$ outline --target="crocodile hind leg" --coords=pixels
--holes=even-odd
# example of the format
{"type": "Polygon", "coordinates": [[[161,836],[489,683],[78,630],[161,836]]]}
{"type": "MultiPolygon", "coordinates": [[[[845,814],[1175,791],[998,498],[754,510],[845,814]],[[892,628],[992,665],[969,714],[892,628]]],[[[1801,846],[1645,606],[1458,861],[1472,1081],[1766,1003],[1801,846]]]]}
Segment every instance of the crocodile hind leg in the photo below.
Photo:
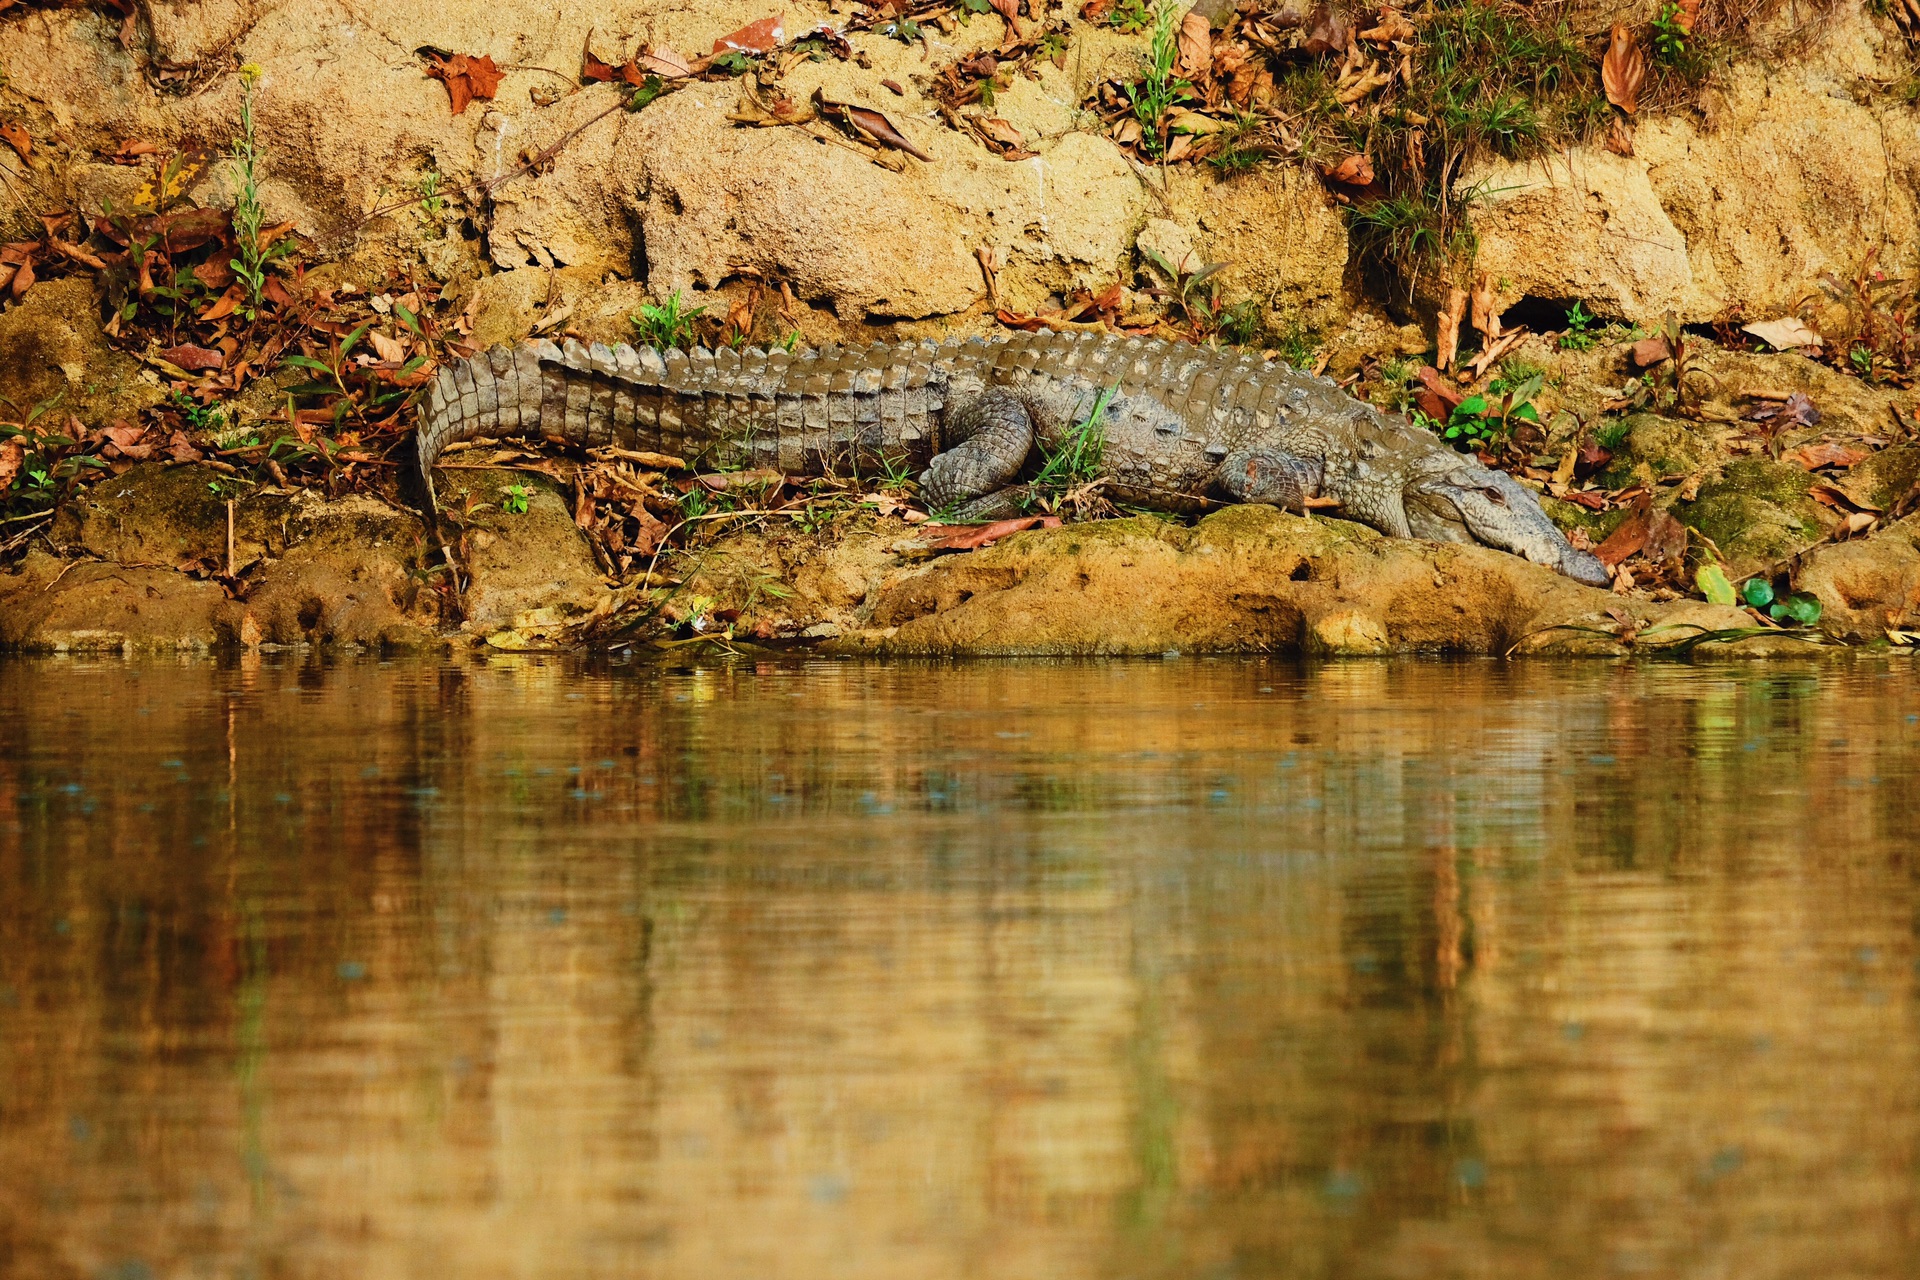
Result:
{"type": "Polygon", "coordinates": [[[1231,452],[1222,462],[1216,477],[1220,486],[1236,503],[1267,504],[1304,515],[1308,500],[1317,494],[1323,479],[1321,464],[1279,450],[1254,449],[1231,452]]]}
{"type": "Polygon", "coordinates": [[[921,497],[930,511],[941,512],[963,503],[971,504],[1007,486],[1018,474],[1033,446],[1033,424],[1024,402],[1005,388],[989,388],[979,395],[950,407],[943,426],[943,437],[957,444],[935,457],[920,478],[921,497]]]}

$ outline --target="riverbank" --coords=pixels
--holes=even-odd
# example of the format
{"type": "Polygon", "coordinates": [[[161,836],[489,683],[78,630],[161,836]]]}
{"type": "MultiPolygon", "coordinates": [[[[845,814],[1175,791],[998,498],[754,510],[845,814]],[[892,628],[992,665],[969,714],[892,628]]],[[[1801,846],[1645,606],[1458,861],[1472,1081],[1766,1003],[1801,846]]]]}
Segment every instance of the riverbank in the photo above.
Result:
{"type": "Polygon", "coordinates": [[[565,489],[548,477],[503,467],[458,472],[469,512],[451,561],[412,509],[363,494],[329,500],[309,490],[245,486],[199,464],[144,463],[93,487],[49,524],[45,537],[0,578],[0,647],[31,652],[132,652],[309,646],[380,651],[481,647],[496,651],[693,642],[889,655],[1146,654],[1185,652],[1612,654],[1679,646],[1735,655],[1807,654],[1818,641],[1881,641],[1920,588],[1920,521],[1909,519],[1866,539],[1820,548],[1805,558],[1797,579],[1821,601],[1824,631],[1783,630],[1751,609],[1596,590],[1499,551],[1386,538],[1351,521],[1232,506],[1191,525],[1145,516],[1011,532],[979,549],[949,550],[954,533],[855,498],[715,522],[731,527],[626,578],[606,574],[577,524],[565,489]]]}
{"type": "Polygon", "coordinates": [[[397,4],[320,29],[277,8],[222,4],[15,5],[0,23],[0,438],[0,647],[41,652],[315,645],[383,650],[712,641],[863,653],[1156,653],[1166,651],[1615,653],[1676,644],[1757,655],[1840,643],[1905,645],[1920,626],[1920,303],[1912,254],[1920,219],[1920,82],[1906,25],[1860,4],[1640,5],[1615,13],[1465,0],[1357,15],[1264,3],[1206,7],[1156,26],[1143,6],[805,5],[777,19],[731,0],[686,8],[397,4]],[[446,460],[438,531],[402,483],[415,393],[440,363],[525,336],[724,345],[859,344],[1022,329],[1093,328],[1238,347],[1330,375],[1355,395],[1427,425],[1533,488],[1572,541],[1610,566],[1614,589],[1598,593],[1499,553],[1392,541],[1327,516],[1232,510],[1182,524],[1115,510],[1091,480],[1042,504],[1062,528],[937,532],[904,476],[852,482],[705,470],[700,459],[491,441],[446,460]]]}

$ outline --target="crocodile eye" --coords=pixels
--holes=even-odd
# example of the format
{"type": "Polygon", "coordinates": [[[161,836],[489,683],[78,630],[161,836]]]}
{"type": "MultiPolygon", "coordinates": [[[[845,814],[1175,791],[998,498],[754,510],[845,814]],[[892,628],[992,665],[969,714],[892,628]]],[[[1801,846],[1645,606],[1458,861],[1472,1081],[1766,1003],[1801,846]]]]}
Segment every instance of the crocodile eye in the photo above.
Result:
{"type": "Polygon", "coordinates": [[[1492,502],[1503,507],[1507,504],[1507,499],[1504,493],[1497,487],[1489,486],[1483,490],[1484,495],[1492,502]]]}

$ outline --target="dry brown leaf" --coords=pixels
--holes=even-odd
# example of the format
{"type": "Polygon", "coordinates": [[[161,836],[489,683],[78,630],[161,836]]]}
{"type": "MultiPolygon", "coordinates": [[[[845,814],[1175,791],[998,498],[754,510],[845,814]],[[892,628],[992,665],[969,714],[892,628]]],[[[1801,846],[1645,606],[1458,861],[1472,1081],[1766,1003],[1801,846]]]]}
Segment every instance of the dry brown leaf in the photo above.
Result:
{"type": "Polygon", "coordinates": [[[1460,326],[1465,315],[1468,301],[1466,293],[1457,287],[1450,288],[1447,302],[1438,314],[1436,342],[1438,366],[1441,371],[1450,371],[1457,356],[1460,326]]]}
{"type": "Polygon", "coordinates": [[[1345,185],[1366,186],[1375,180],[1375,171],[1369,158],[1363,152],[1348,156],[1321,171],[1327,180],[1345,185]]]}
{"type": "Polygon", "coordinates": [[[1030,528],[1058,528],[1063,523],[1058,516],[1032,516],[992,522],[988,524],[953,527],[928,545],[935,550],[969,550],[983,547],[1012,534],[1030,528]]]}
{"type": "Polygon", "coordinates": [[[1024,29],[1019,16],[1019,0],[990,0],[993,9],[1004,18],[1012,34],[1017,38],[1024,38],[1024,29]]]}
{"type": "Polygon", "coordinates": [[[1593,553],[1610,568],[1614,568],[1646,547],[1649,534],[1649,510],[1645,504],[1636,504],[1636,509],[1593,553]]]}
{"type": "Polygon", "coordinates": [[[1345,19],[1325,5],[1321,5],[1304,21],[1308,34],[1300,46],[1305,52],[1314,55],[1345,51],[1352,45],[1351,31],[1345,19]]]}
{"type": "Polygon", "coordinates": [[[108,426],[94,432],[94,438],[103,444],[111,446],[115,453],[131,460],[145,460],[152,457],[155,451],[153,446],[142,444],[146,429],[128,423],[123,420],[115,420],[108,426]]]}
{"type": "Polygon", "coordinates": [[[34,262],[31,258],[17,266],[12,276],[10,288],[11,295],[15,298],[23,296],[31,287],[36,279],[34,262]]]}
{"type": "Polygon", "coordinates": [[[472,100],[492,100],[504,76],[489,56],[476,57],[463,54],[456,54],[443,61],[436,58],[430,61],[425,74],[446,84],[450,97],[453,115],[461,116],[472,100]]]}
{"type": "Polygon", "coordinates": [[[1193,151],[1192,136],[1185,134],[1175,134],[1169,144],[1164,157],[1166,163],[1176,163],[1186,158],[1193,151]]]}
{"type": "MultiPolygon", "coordinates": [[[[628,67],[636,67],[640,72],[659,76],[664,79],[684,78],[692,74],[689,60],[671,47],[662,46],[657,48],[645,48],[628,67]]],[[[629,83],[633,82],[633,78],[629,76],[629,83]]]]}
{"type": "Polygon", "coordinates": [[[623,67],[605,62],[593,53],[590,46],[591,34],[589,42],[583,49],[583,58],[581,80],[598,83],[610,82],[622,78],[623,67]]]}
{"type": "Polygon", "coordinates": [[[772,50],[784,41],[783,15],[774,15],[751,23],[735,32],[714,41],[712,50],[715,54],[731,51],[764,53],[772,50]]]}
{"type": "Polygon", "coordinates": [[[1395,69],[1390,65],[1384,70],[1370,65],[1366,73],[1336,94],[1336,100],[1343,105],[1351,105],[1375,91],[1391,83],[1395,74],[1395,69]]]}
{"type": "Polygon", "coordinates": [[[799,103],[775,90],[764,89],[753,72],[741,77],[742,90],[741,99],[727,118],[733,122],[764,127],[805,124],[815,119],[817,114],[811,102],[799,103]]]}
{"type": "Polygon", "coordinates": [[[1742,326],[1742,331],[1759,338],[1779,351],[1807,347],[1820,347],[1823,341],[1820,334],[1796,317],[1788,316],[1771,320],[1756,322],[1742,326]]]}
{"type": "Polygon", "coordinates": [[[1864,500],[1833,484],[1821,482],[1810,486],[1808,493],[1816,501],[1825,506],[1840,511],[1857,509],[1876,512],[1881,509],[1868,500],[1864,500]]]}
{"type": "Polygon", "coordinates": [[[1398,40],[1407,40],[1417,36],[1417,30],[1402,14],[1390,7],[1383,7],[1380,11],[1380,24],[1360,33],[1359,39],[1382,45],[1398,40]]]}
{"type": "Polygon", "coordinates": [[[30,160],[33,147],[31,138],[24,126],[17,122],[0,123],[0,139],[14,149],[23,161],[30,160]]]}
{"type": "Polygon", "coordinates": [[[1036,154],[1025,148],[1024,139],[1019,130],[1008,121],[999,117],[972,115],[965,118],[969,126],[988,147],[1010,160],[1024,160],[1036,154]]]}
{"type": "Polygon", "coordinates": [[[1465,394],[1451,383],[1436,369],[1430,366],[1423,366],[1416,375],[1422,387],[1415,394],[1415,406],[1428,417],[1436,421],[1444,421],[1448,419],[1453,409],[1465,400],[1465,394]]]}
{"type": "Polygon", "coordinates": [[[1203,76],[1211,69],[1213,57],[1211,26],[1207,17],[1196,10],[1191,10],[1183,17],[1177,37],[1178,67],[1182,74],[1196,79],[1203,76]]]}
{"type": "Polygon", "coordinates": [[[1668,566],[1678,565],[1685,556],[1689,536],[1687,526],[1664,510],[1653,510],[1648,513],[1645,551],[1646,557],[1657,565],[1668,566]]]}
{"type": "Polygon", "coordinates": [[[1635,367],[1641,369],[1651,368],[1671,359],[1672,351],[1665,336],[1656,336],[1635,342],[1630,349],[1629,358],[1635,367]]]}
{"type": "Polygon", "coordinates": [[[885,115],[875,109],[844,103],[827,103],[843,112],[849,123],[860,132],[885,146],[911,155],[923,161],[931,162],[933,158],[900,133],[885,115]]]}
{"type": "Polygon", "coordinates": [[[1167,115],[1167,126],[1171,132],[1203,136],[1223,131],[1230,127],[1227,122],[1187,108],[1175,107],[1167,115]]]}
{"type": "Polygon", "coordinates": [[[159,145],[150,141],[135,139],[128,139],[106,158],[112,163],[125,166],[137,164],[143,156],[158,153],[161,149],[159,145]]]}
{"type": "Polygon", "coordinates": [[[1647,64],[1644,52],[1625,23],[1615,23],[1612,27],[1607,51],[1602,60],[1602,79],[1607,99],[1629,115],[1636,113],[1639,93],[1643,87],[1647,76],[1647,64]]]}
{"type": "Polygon", "coordinates": [[[1849,468],[1871,456],[1870,452],[1827,441],[1821,441],[1801,447],[1783,455],[1781,460],[1797,465],[1809,471],[1824,467],[1849,468]]]}
{"type": "Polygon", "coordinates": [[[183,344],[159,352],[160,358],[182,369],[196,371],[221,368],[225,362],[222,353],[192,344],[183,344]]]}
{"type": "Polygon", "coordinates": [[[1698,19],[1701,0],[1675,0],[1674,24],[1684,33],[1691,34],[1698,19]]]}
{"type": "Polygon", "coordinates": [[[16,437],[0,445],[0,491],[4,491],[23,468],[25,450],[24,444],[16,437]]]}
{"type": "Polygon", "coordinates": [[[1634,154],[1634,127],[1631,120],[1623,116],[1615,116],[1610,123],[1604,144],[1607,150],[1615,154],[1631,158],[1634,154]]]}
{"type": "Polygon", "coordinates": [[[207,321],[223,319],[234,312],[246,296],[246,287],[236,280],[227,290],[200,318],[207,321]]]}
{"type": "Polygon", "coordinates": [[[1475,283],[1471,296],[1471,323],[1473,328],[1482,335],[1484,344],[1490,345],[1501,337],[1500,315],[1496,309],[1497,297],[1497,283],[1492,273],[1483,273],[1475,283]]]}
{"type": "Polygon", "coordinates": [[[381,362],[397,364],[404,363],[407,357],[407,349],[405,343],[389,336],[380,330],[369,330],[368,339],[381,362]]]}

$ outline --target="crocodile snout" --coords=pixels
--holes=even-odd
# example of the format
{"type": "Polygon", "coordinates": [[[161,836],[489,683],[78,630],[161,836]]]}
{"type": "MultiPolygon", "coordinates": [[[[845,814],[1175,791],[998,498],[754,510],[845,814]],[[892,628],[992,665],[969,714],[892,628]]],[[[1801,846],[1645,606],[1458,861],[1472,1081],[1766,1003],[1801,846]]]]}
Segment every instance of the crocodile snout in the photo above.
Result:
{"type": "Polygon", "coordinates": [[[1604,562],[1591,553],[1568,546],[1563,555],[1559,567],[1561,572],[1571,578],[1587,585],[1603,588],[1610,586],[1611,576],[1604,562]]]}

